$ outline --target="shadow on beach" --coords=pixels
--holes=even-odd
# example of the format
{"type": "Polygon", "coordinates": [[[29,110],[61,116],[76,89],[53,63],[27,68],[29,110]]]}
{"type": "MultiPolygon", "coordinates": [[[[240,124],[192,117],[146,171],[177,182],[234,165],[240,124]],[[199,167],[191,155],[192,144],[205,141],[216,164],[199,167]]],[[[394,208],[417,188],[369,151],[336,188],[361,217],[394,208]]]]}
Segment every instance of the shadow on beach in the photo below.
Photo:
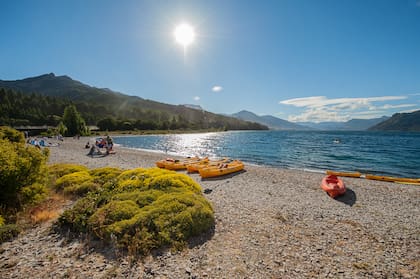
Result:
{"type": "Polygon", "coordinates": [[[92,154],[87,153],[89,154],[86,154],[86,156],[93,158],[101,158],[106,157],[111,154],[107,154],[106,152],[96,152],[92,154]]]}
{"type": "Polygon", "coordinates": [[[356,194],[352,189],[348,188],[347,187],[345,194],[341,196],[336,197],[335,200],[336,200],[345,204],[350,205],[348,206],[352,206],[355,204],[356,200],[357,199],[356,194]]]}
{"type": "Polygon", "coordinates": [[[213,181],[222,180],[226,179],[231,178],[238,175],[246,172],[245,168],[244,170],[243,170],[236,172],[220,176],[216,177],[205,178],[201,178],[202,181],[213,181]]]}

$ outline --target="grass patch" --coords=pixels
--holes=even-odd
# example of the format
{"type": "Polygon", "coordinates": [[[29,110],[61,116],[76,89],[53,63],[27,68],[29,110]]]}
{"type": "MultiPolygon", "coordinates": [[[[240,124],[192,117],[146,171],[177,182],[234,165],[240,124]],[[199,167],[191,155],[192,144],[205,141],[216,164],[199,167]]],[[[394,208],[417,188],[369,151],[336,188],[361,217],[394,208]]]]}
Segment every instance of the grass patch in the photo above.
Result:
{"type": "Polygon", "coordinates": [[[36,212],[32,215],[31,216],[31,220],[33,224],[36,224],[45,222],[58,217],[59,215],[59,214],[58,210],[54,210],[46,209],[45,210],[41,210],[36,212]]]}

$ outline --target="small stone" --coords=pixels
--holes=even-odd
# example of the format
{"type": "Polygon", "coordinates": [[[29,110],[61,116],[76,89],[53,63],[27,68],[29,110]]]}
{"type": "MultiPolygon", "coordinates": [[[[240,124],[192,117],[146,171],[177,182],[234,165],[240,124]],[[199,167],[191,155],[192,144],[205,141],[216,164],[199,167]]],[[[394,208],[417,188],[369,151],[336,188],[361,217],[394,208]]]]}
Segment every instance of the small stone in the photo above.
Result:
{"type": "Polygon", "coordinates": [[[191,269],[188,267],[187,268],[186,266],[185,271],[188,275],[191,275],[191,269]]]}

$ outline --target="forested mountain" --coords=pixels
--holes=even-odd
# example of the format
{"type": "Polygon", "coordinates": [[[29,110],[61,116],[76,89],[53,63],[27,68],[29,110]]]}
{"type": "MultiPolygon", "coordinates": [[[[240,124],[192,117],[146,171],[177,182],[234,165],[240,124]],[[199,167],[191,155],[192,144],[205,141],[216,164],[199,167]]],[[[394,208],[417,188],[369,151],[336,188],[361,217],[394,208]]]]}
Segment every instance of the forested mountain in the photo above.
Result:
{"type": "Polygon", "coordinates": [[[310,130],[310,128],[290,122],[273,116],[267,115],[263,116],[259,116],[251,112],[244,110],[237,113],[233,114],[232,115],[232,116],[242,120],[254,122],[259,123],[268,127],[273,130],[310,130]]]}
{"type": "Polygon", "coordinates": [[[420,131],[420,110],[410,113],[396,113],[390,118],[370,128],[369,130],[380,131],[420,131]]]}
{"type": "Polygon", "coordinates": [[[15,81],[0,81],[0,104],[0,124],[7,125],[22,125],[26,124],[37,125],[58,123],[66,105],[73,103],[88,125],[97,125],[107,130],[124,129],[129,130],[134,128],[141,129],[218,129],[231,130],[268,129],[260,124],[247,122],[230,117],[220,115],[201,110],[194,109],[181,105],[171,105],[143,99],[139,97],[126,95],[107,89],[102,89],[89,86],[65,76],[55,76],[53,73],[15,81]]]}

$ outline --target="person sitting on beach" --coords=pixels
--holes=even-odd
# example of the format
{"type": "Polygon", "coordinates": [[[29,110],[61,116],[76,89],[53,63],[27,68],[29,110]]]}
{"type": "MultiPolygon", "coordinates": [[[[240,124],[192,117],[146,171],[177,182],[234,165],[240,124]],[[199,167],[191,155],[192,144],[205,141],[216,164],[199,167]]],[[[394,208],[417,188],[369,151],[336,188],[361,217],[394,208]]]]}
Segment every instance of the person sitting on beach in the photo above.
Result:
{"type": "Polygon", "coordinates": [[[113,141],[111,137],[107,136],[106,141],[106,145],[107,153],[108,155],[111,150],[112,152],[113,146],[113,141]]]}
{"type": "Polygon", "coordinates": [[[86,149],[90,148],[90,144],[89,141],[88,141],[85,146],[86,149]]]}
{"type": "Polygon", "coordinates": [[[106,145],[106,140],[103,138],[102,138],[98,145],[99,148],[104,148],[106,145]]]}
{"type": "Polygon", "coordinates": [[[100,153],[100,152],[95,145],[92,145],[88,154],[86,154],[92,156],[96,153],[100,153]]]}

